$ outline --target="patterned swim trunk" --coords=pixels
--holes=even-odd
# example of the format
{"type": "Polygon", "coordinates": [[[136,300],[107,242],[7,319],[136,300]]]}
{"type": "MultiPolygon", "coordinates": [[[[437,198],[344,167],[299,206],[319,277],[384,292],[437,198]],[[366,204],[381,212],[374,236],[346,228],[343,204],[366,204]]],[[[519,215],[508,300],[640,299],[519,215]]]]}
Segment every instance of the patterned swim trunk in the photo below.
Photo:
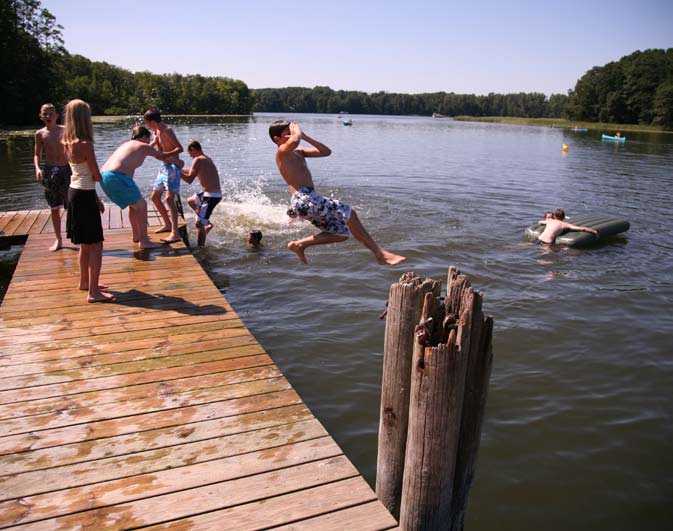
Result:
{"type": "Polygon", "coordinates": [[[62,206],[67,209],[68,189],[70,184],[71,170],[70,165],[61,166],[45,165],[42,178],[42,184],[44,188],[44,193],[47,203],[50,208],[56,208],[62,206]]]}
{"type": "Polygon", "coordinates": [[[222,193],[213,193],[201,192],[196,195],[195,199],[196,205],[198,222],[206,226],[215,207],[222,199],[222,193]]]}
{"type": "Polygon", "coordinates": [[[175,163],[163,163],[155,180],[153,189],[156,191],[160,191],[169,190],[167,191],[178,193],[180,189],[181,174],[181,170],[175,163]]]}
{"type": "Polygon", "coordinates": [[[327,233],[341,235],[348,237],[350,233],[347,226],[352,210],[351,206],[334,199],[324,197],[315,192],[314,188],[310,187],[302,187],[291,197],[291,207],[286,214],[291,217],[297,217],[309,221],[316,227],[327,233]]]}

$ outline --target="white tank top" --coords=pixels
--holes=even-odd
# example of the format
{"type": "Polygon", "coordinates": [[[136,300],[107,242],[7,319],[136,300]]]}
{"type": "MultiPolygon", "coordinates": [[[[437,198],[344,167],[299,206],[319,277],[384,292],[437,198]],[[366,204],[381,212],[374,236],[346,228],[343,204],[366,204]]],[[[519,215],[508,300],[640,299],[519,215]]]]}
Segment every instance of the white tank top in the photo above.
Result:
{"type": "Polygon", "coordinates": [[[95,189],[95,184],[87,162],[85,161],[81,163],[69,163],[72,171],[70,187],[75,189],[86,190],[91,190],[95,189]]]}

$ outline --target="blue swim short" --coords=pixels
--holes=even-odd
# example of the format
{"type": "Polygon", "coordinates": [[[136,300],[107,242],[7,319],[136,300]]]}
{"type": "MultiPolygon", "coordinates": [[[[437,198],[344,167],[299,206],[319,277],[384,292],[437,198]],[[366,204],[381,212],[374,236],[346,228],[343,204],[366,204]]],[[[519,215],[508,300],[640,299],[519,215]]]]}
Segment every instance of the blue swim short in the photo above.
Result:
{"type": "Polygon", "coordinates": [[[179,193],[181,177],[181,170],[175,163],[162,163],[158,174],[155,180],[153,190],[156,191],[162,191],[167,190],[171,192],[179,193]]]}
{"type": "Polygon", "coordinates": [[[287,212],[290,217],[298,217],[308,221],[324,232],[349,237],[350,233],[347,225],[351,215],[352,210],[351,206],[334,199],[324,197],[320,195],[311,187],[302,187],[291,197],[291,207],[287,212]]]}
{"type": "Polygon", "coordinates": [[[120,172],[107,170],[101,173],[101,187],[111,201],[123,209],[138,202],[142,198],[142,194],[132,178],[129,176],[120,172]]]}

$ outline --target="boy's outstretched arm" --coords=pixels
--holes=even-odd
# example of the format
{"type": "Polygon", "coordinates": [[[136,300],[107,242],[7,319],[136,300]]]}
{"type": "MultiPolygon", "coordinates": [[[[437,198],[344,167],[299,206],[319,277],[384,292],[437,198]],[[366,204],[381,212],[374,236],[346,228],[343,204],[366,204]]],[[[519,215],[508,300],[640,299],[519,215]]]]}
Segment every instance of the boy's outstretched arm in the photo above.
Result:
{"type": "Polygon", "coordinates": [[[571,223],[566,223],[566,227],[571,229],[571,230],[587,232],[593,233],[596,237],[599,234],[597,230],[584,226],[580,226],[569,224],[571,223]]]}

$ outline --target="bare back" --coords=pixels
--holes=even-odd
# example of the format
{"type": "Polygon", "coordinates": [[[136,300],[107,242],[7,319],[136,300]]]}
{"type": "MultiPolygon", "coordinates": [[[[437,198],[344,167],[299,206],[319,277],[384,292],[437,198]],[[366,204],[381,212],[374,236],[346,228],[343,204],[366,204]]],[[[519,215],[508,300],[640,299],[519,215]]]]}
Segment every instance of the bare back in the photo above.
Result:
{"type": "Polygon", "coordinates": [[[156,158],[160,158],[161,153],[156,150],[146,143],[136,140],[129,140],[119,146],[104,164],[101,171],[114,171],[122,173],[132,177],[136,169],[141,166],[148,155],[156,158]]]}
{"type": "Polygon", "coordinates": [[[194,159],[191,171],[196,174],[204,191],[210,193],[221,193],[221,188],[218,171],[212,160],[205,155],[200,155],[194,159]]]}
{"type": "Polygon", "coordinates": [[[546,243],[553,243],[556,237],[560,235],[566,230],[574,228],[575,226],[556,219],[546,219],[538,222],[545,225],[545,229],[538,237],[538,239],[546,243]]]}
{"type": "Polygon", "coordinates": [[[64,127],[60,125],[56,125],[51,131],[48,127],[43,127],[35,133],[35,137],[36,155],[43,147],[44,151],[45,165],[64,166],[68,164],[63,144],[61,142],[64,127]]]}
{"type": "Polygon", "coordinates": [[[284,152],[280,147],[276,153],[275,159],[278,168],[285,181],[290,188],[293,194],[301,187],[314,187],[311,173],[306,163],[304,154],[301,148],[296,149],[289,152],[284,152]]]}

